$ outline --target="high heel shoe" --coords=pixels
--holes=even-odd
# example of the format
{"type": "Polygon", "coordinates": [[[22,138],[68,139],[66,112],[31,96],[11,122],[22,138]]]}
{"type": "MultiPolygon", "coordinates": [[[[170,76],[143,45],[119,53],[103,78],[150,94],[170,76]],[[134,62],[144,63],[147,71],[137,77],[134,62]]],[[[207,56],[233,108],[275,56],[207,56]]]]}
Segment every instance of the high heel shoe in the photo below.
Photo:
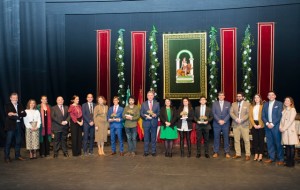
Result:
{"type": "Polygon", "coordinates": [[[254,159],[252,160],[257,161],[258,159],[258,154],[255,154],[254,159]]]}

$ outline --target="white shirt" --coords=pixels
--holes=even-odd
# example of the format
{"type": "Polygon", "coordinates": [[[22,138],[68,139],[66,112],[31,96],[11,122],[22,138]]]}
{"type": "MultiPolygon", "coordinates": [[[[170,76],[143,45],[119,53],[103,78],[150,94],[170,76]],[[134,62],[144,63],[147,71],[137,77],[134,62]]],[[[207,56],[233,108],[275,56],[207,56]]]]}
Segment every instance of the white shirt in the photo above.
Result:
{"type": "Polygon", "coordinates": [[[258,121],[259,119],[259,111],[260,105],[255,105],[253,109],[253,120],[254,120],[258,121]]]}
{"type": "Polygon", "coordinates": [[[93,113],[93,103],[88,103],[90,113],[93,113]]]}
{"type": "Polygon", "coordinates": [[[200,116],[205,116],[206,105],[201,105],[200,108],[200,116]]]}
{"type": "Polygon", "coordinates": [[[30,122],[35,121],[37,121],[37,128],[40,128],[41,123],[41,119],[40,112],[37,110],[26,109],[25,111],[27,115],[25,115],[27,116],[23,118],[24,123],[26,127],[27,128],[31,129],[32,128],[32,124],[31,126],[30,122]]]}
{"type": "Polygon", "coordinates": [[[220,107],[222,112],[223,109],[224,101],[219,101],[220,107]]]}
{"type": "MultiPolygon", "coordinates": [[[[182,124],[181,128],[178,128],[179,131],[191,131],[191,129],[188,129],[188,124],[186,119],[184,119],[183,121],[182,119],[182,124]]],[[[186,111],[184,112],[188,113],[188,106],[184,106],[183,111],[186,111]]]]}
{"type": "Polygon", "coordinates": [[[272,113],[273,107],[275,100],[273,101],[269,101],[268,114],[268,118],[269,122],[272,122],[272,113]]]}

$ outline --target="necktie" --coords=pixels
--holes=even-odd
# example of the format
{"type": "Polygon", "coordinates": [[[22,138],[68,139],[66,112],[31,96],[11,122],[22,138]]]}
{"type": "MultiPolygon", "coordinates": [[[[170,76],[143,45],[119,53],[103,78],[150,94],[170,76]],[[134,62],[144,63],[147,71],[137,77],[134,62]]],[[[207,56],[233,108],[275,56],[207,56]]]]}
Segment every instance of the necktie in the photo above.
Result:
{"type": "Polygon", "coordinates": [[[116,113],[117,111],[117,107],[115,105],[114,108],[113,113],[116,113]]]}
{"type": "Polygon", "coordinates": [[[150,101],[149,104],[149,108],[152,112],[152,101],[150,101]]]}
{"type": "Polygon", "coordinates": [[[240,119],[240,108],[241,102],[238,102],[238,116],[240,119]]]}
{"type": "Polygon", "coordinates": [[[91,103],[89,103],[90,107],[90,114],[94,113],[93,112],[93,108],[91,103]]]}
{"type": "Polygon", "coordinates": [[[64,116],[64,112],[62,104],[61,106],[59,106],[63,116],[64,116]]]}

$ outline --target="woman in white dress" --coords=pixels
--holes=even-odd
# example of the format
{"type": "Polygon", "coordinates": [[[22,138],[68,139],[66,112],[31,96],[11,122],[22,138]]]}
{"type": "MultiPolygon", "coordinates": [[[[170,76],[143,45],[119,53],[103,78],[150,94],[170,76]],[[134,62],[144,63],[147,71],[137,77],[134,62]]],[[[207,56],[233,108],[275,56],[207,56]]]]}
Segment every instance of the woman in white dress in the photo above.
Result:
{"type": "Polygon", "coordinates": [[[295,145],[299,143],[299,141],[297,133],[295,126],[295,118],[297,113],[295,108],[294,107],[294,102],[293,98],[289,97],[286,97],[284,103],[284,108],[282,112],[282,116],[279,129],[282,133],[282,143],[286,148],[286,162],[285,166],[290,167],[294,167],[295,165],[294,156],[295,158],[295,145]]]}
{"type": "Polygon", "coordinates": [[[27,104],[27,107],[25,111],[27,115],[23,118],[26,129],[26,149],[29,150],[30,154],[30,159],[35,159],[37,158],[36,154],[36,150],[39,149],[39,129],[41,122],[41,118],[40,113],[36,108],[36,101],[32,99],[30,99],[27,104]]]}

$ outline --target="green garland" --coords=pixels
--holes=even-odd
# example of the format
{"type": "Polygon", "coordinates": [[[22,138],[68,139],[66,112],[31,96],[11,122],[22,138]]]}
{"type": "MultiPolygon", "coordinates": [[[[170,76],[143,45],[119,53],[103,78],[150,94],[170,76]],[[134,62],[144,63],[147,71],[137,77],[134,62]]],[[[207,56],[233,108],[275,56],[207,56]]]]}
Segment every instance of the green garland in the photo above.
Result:
{"type": "Polygon", "coordinates": [[[213,27],[211,27],[209,34],[210,39],[209,46],[210,49],[208,58],[209,74],[209,84],[210,86],[209,91],[209,95],[208,100],[209,104],[211,104],[215,101],[217,100],[218,92],[218,72],[217,63],[219,60],[218,55],[217,57],[217,52],[219,49],[218,42],[217,44],[216,36],[217,30],[213,27]]]}
{"type": "Polygon", "coordinates": [[[156,35],[157,31],[154,25],[150,34],[149,38],[150,46],[150,50],[149,54],[150,60],[149,75],[151,83],[150,86],[150,90],[154,91],[156,100],[158,97],[156,91],[157,93],[157,85],[159,80],[158,75],[158,68],[160,64],[158,61],[157,55],[158,47],[156,39],[156,35]]]}
{"type": "Polygon", "coordinates": [[[242,50],[242,61],[243,79],[242,88],[245,94],[245,100],[247,101],[251,101],[253,88],[251,80],[252,75],[251,62],[251,52],[252,52],[251,48],[254,44],[254,41],[252,36],[249,30],[250,30],[250,25],[248,25],[245,31],[245,35],[242,43],[242,47],[241,52],[242,50]]]}
{"type": "Polygon", "coordinates": [[[119,29],[118,34],[119,32],[119,36],[115,46],[116,52],[116,56],[115,61],[117,62],[118,70],[118,82],[119,88],[118,90],[119,104],[124,107],[125,103],[125,86],[124,69],[124,49],[123,32],[126,30],[122,29],[119,29]]]}

